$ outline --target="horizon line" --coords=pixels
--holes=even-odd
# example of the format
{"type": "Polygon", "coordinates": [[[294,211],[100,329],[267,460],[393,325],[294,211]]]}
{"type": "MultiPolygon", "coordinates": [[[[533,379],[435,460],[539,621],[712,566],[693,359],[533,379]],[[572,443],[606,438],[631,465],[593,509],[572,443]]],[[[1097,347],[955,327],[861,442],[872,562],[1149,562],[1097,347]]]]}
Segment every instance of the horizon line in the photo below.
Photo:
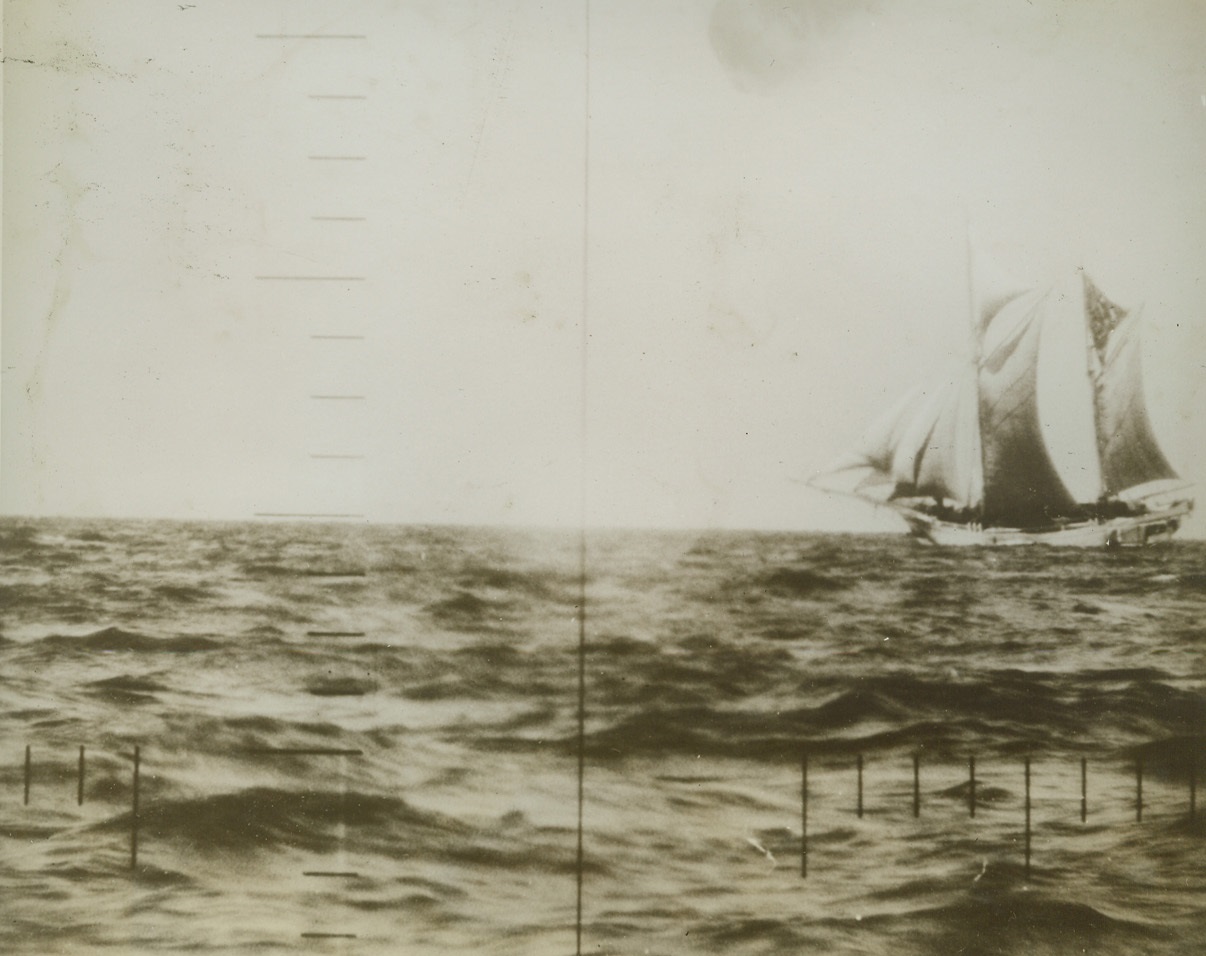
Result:
{"type": "MultiPolygon", "coordinates": [[[[867,537],[911,537],[906,530],[808,527],[804,526],[645,524],[598,523],[583,525],[566,522],[494,523],[481,521],[428,519],[418,520],[368,518],[362,515],[343,517],[324,515],[306,516],[300,513],[288,516],[252,515],[235,517],[193,516],[35,514],[0,511],[0,521],[55,521],[146,522],[188,524],[291,525],[325,525],[413,528],[437,528],[500,531],[572,532],[582,530],[592,532],[736,533],[822,535],[841,535],[867,537]]],[[[1199,533],[1183,527],[1171,541],[1206,541],[1206,531],[1199,533]]]]}

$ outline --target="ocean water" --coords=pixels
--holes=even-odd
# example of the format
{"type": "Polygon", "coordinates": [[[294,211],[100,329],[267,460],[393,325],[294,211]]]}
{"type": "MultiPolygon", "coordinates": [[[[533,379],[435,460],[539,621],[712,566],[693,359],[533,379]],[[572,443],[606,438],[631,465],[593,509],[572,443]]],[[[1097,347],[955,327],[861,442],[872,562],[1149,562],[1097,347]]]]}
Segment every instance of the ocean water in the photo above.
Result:
{"type": "MultiPolygon", "coordinates": [[[[1206,546],[1195,541],[1130,553],[928,549],[898,537],[616,531],[589,535],[581,952],[626,954],[1197,953],[1206,951],[1206,826],[1191,814],[1206,728],[1206,546]],[[807,876],[802,871],[803,754],[807,754],[807,876]],[[1030,872],[1026,871],[1026,758],[1031,766],[1030,872]]],[[[570,954],[576,950],[578,545],[576,533],[448,528],[42,520],[0,519],[0,951],[8,954],[214,952],[570,954]],[[138,814],[133,814],[134,747],[139,753],[138,814]],[[86,748],[82,805],[79,801],[79,747],[86,748]]]]}

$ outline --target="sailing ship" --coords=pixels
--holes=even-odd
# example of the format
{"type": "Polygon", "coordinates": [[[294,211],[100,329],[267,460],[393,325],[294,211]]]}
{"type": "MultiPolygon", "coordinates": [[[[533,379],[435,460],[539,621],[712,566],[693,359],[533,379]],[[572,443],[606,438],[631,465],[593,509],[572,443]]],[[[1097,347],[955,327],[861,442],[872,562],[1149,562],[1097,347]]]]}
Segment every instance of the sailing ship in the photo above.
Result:
{"type": "Polygon", "coordinates": [[[1188,488],[1169,463],[1154,434],[1143,389],[1140,310],[1128,311],[1109,300],[1082,270],[1049,287],[988,297],[973,305],[973,355],[936,388],[915,388],[870,427],[857,447],[810,484],[827,491],[844,492],[895,510],[921,540],[944,545],[1006,545],[1042,543],[1061,546],[1104,547],[1140,546],[1170,539],[1195,505],[1188,488]]]}

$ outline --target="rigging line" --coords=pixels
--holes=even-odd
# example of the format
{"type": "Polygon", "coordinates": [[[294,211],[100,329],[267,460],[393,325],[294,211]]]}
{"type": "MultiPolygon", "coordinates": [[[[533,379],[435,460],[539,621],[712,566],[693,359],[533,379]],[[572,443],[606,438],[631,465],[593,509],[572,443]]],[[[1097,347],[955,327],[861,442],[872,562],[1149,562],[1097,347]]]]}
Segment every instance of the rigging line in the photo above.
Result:
{"type": "Polygon", "coordinates": [[[577,794],[575,956],[581,956],[583,927],[585,742],[586,684],[586,587],[587,545],[586,541],[587,455],[588,293],[590,113],[590,0],[584,0],[584,61],[583,198],[582,271],[580,341],[580,418],[579,569],[578,621],[577,794]]]}

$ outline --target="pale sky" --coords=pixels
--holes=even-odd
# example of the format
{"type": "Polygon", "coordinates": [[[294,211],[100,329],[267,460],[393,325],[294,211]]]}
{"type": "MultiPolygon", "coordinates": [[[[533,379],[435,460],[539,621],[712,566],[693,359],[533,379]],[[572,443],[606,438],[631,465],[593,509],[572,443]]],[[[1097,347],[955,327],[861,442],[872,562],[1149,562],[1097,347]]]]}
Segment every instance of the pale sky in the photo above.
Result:
{"type": "Polygon", "coordinates": [[[863,504],[828,498],[797,483],[839,455],[884,406],[968,354],[967,222],[981,251],[1026,285],[1048,284],[1083,266],[1108,297],[1147,316],[1146,366],[1153,423],[1176,468],[1206,490],[1206,5],[1196,2],[849,0],[594,1],[584,2],[523,0],[358,2],[94,0],[5,0],[1,511],[15,514],[243,518],[263,513],[350,514],[398,522],[575,524],[579,517],[583,324],[585,302],[587,521],[610,525],[872,530],[902,527],[863,504]]]}

